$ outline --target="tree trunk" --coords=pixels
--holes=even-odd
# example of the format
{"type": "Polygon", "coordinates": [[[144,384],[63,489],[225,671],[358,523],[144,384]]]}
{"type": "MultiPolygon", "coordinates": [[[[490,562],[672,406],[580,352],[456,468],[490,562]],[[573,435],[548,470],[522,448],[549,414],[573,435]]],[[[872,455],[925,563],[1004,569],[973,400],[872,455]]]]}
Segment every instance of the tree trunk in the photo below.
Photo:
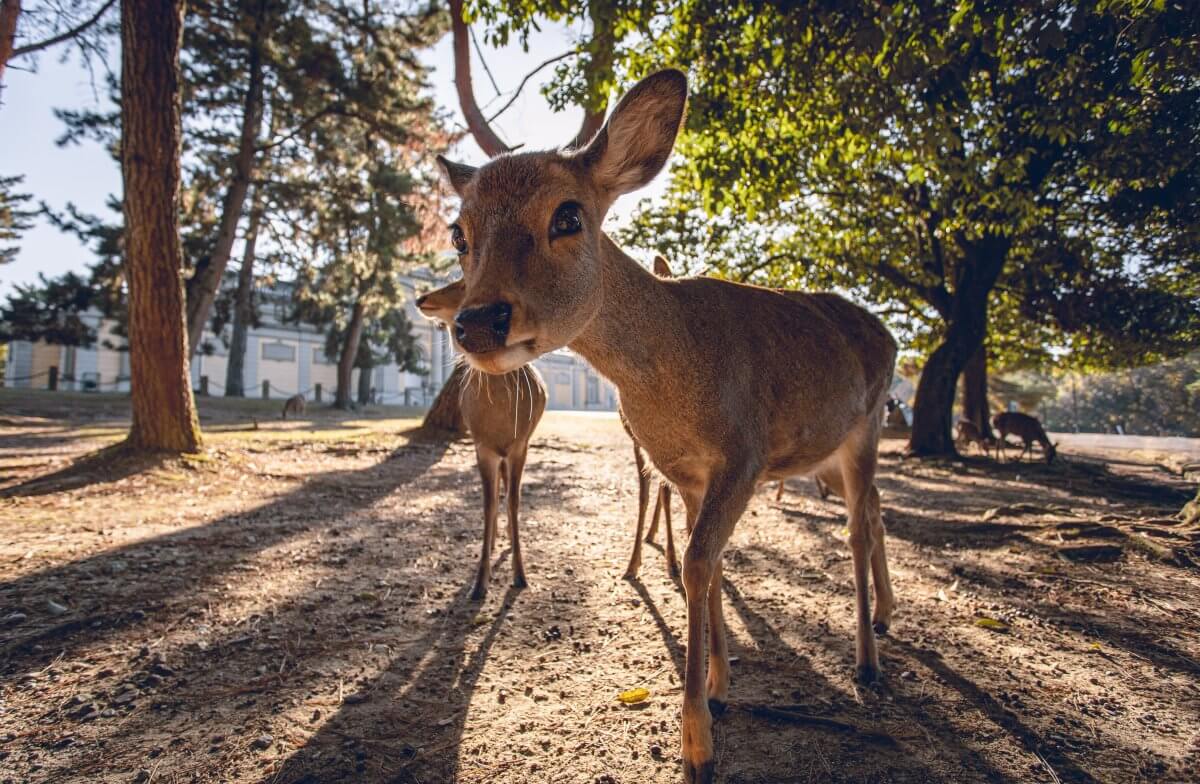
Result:
{"type": "Polygon", "coordinates": [[[253,30],[248,62],[248,84],[245,98],[238,152],[234,161],[234,173],[223,203],[222,214],[212,255],[197,266],[187,288],[187,321],[190,353],[196,351],[231,254],[257,160],[257,147],[263,119],[263,72],[261,44],[266,3],[261,3],[253,30]]]}
{"type": "Polygon", "coordinates": [[[360,405],[364,406],[372,402],[371,397],[372,375],[372,368],[364,367],[360,367],[360,373],[358,386],[357,399],[360,405]]]}
{"type": "Polygon", "coordinates": [[[993,437],[990,425],[990,413],[988,397],[987,366],[987,357],[986,342],[971,356],[963,370],[962,377],[963,404],[962,418],[977,425],[985,438],[993,437]]]}
{"type": "Polygon", "coordinates": [[[189,354],[185,327],[180,234],[181,79],[179,58],[184,10],[184,0],[146,0],[121,3],[121,63],[122,125],[121,160],[124,189],[125,250],[128,297],[132,422],[127,444],[137,450],[196,451],[200,448],[201,436],[189,379],[189,354]]]}
{"type": "Polygon", "coordinates": [[[351,409],[353,405],[351,390],[352,374],[363,327],[365,309],[361,302],[356,302],[353,307],[350,321],[339,358],[336,393],[334,407],[345,410],[351,409]]]}
{"type": "Polygon", "coordinates": [[[951,420],[958,377],[973,355],[982,348],[986,333],[988,297],[1004,264],[1010,242],[1006,238],[990,236],[964,247],[964,258],[955,287],[943,342],[934,350],[922,371],[916,394],[908,453],[914,456],[956,456],[956,452],[951,431],[951,420]]]}
{"type": "Polygon", "coordinates": [[[467,432],[459,404],[461,385],[466,371],[464,365],[458,365],[452,372],[427,413],[422,425],[424,429],[444,431],[452,435],[462,435],[467,432]]]}
{"type": "Polygon", "coordinates": [[[7,63],[12,56],[15,43],[17,24],[21,10],[20,0],[0,0],[0,87],[2,85],[7,63]]]}
{"type": "Polygon", "coordinates": [[[253,318],[252,295],[257,240],[262,214],[261,206],[255,202],[252,207],[245,240],[245,247],[235,295],[234,314],[225,385],[225,397],[245,397],[244,370],[248,328],[253,318]]]}

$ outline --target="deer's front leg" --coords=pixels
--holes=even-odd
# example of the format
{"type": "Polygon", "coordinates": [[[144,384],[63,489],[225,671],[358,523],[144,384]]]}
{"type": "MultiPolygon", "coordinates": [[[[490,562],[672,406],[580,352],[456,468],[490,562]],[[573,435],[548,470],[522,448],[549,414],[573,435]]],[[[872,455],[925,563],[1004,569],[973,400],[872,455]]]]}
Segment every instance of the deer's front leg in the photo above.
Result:
{"type": "Polygon", "coordinates": [[[501,458],[494,453],[477,447],[477,458],[483,492],[484,533],[481,556],[471,596],[472,600],[481,600],[486,595],[490,578],[490,561],[496,536],[496,528],[498,509],[499,477],[501,458]]]}
{"type": "MultiPolygon", "coordinates": [[[[736,478],[728,478],[711,483],[700,506],[683,561],[683,580],[686,596],[688,629],[684,700],[682,715],[682,752],[685,781],[689,784],[707,784],[715,779],[710,700],[722,706],[728,695],[729,669],[721,604],[721,553],[754,490],[753,476],[747,472],[736,478]],[[704,664],[704,625],[706,617],[709,622],[710,646],[707,679],[704,664]]],[[[689,518],[696,505],[695,497],[684,491],[684,499],[689,508],[689,518]]]]}

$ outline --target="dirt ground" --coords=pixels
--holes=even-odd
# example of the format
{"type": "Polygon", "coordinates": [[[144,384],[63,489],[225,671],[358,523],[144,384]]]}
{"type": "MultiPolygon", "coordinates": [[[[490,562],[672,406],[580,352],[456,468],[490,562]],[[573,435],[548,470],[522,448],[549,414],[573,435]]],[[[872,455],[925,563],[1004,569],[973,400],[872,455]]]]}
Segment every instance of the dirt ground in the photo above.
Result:
{"type": "MultiPolygon", "coordinates": [[[[209,450],[202,458],[112,473],[102,467],[71,485],[32,482],[121,437],[125,404],[119,398],[0,393],[0,782],[677,782],[684,619],[681,588],[667,576],[660,548],[647,548],[639,582],[621,579],[634,535],[636,487],[631,449],[615,418],[550,413],[535,438],[526,472],[523,541],[530,588],[516,592],[502,537],[488,599],[474,604],[467,597],[481,539],[481,507],[472,447],[413,440],[414,418],[393,410],[355,417],[314,410],[301,422],[279,422],[275,403],[203,403],[209,450]],[[650,690],[647,701],[627,707],[615,695],[638,686],[650,690]]],[[[880,475],[894,584],[900,604],[891,634],[880,642],[886,681],[876,689],[854,687],[851,560],[840,502],[819,500],[810,481],[794,480],[781,504],[763,487],[740,523],[726,555],[724,595],[733,664],[732,707],[714,725],[721,782],[920,782],[1197,781],[1200,753],[1200,577],[1195,536],[1168,520],[1195,488],[1172,470],[1171,455],[1063,452],[1057,464],[921,463],[900,460],[901,441],[886,441],[880,475]],[[824,722],[789,719],[793,706],[824,722]]]]}

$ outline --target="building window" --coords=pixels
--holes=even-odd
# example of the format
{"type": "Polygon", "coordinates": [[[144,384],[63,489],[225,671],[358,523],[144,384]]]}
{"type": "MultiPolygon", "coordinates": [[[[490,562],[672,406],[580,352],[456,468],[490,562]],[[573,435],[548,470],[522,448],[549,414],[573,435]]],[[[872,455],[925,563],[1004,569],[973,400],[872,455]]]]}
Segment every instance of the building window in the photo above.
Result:
{"type": "Polygon", "coordinates": [[[330,365],[335,364],[333,360],[326,356],[324,349],[320,347],[314,347],[313,350],[312,360],[313,364],[322,365],[330,365]]]}
{"type": "Polygon", "coordinates": [[[288,363],[295,362],[295,347],[291,345],[280,342],[263,343],[261,355],[263,359],[288,363]]]}
{"type": "Polygon", "coordinates": [[[599,379],[590,375],[587,380],[587,403],[590,405],[598,405],[600,402],[600,390],[599,379]]]}

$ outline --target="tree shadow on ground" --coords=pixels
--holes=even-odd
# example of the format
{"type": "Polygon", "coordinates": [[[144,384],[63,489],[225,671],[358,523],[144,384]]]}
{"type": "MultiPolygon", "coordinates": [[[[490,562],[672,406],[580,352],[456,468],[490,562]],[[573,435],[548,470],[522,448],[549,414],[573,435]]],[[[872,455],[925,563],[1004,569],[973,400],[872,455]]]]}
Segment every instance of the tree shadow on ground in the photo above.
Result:
{"type": "Polygon", "coordinates": [[[445,443],[412,442],[400,448],[389,458],[364,469],[333,471],[312,476],[302,486],[254,509],[236,512],[207,523],[102,552],[0,583],[0,606],[42,610],[38,598],[52,591],[90,598],[69,617],[45,617],[0,635],[0,670],[5,676],[34,667],[56,652],[68,655],[74,647],[116,636],[128,627],[141,625],[173,601],[214,584],[265,549],[329,525],[331,506],[344,513],[368,506],[416,479],[441,459],[447,447],[445,443]],[[185,556],[204,565],[198,569],[171,569],[176,559],[185,556]],[[145,583],[154,587],[137,609],[130,607],[129,596],[138,596],[145,583]]]}

